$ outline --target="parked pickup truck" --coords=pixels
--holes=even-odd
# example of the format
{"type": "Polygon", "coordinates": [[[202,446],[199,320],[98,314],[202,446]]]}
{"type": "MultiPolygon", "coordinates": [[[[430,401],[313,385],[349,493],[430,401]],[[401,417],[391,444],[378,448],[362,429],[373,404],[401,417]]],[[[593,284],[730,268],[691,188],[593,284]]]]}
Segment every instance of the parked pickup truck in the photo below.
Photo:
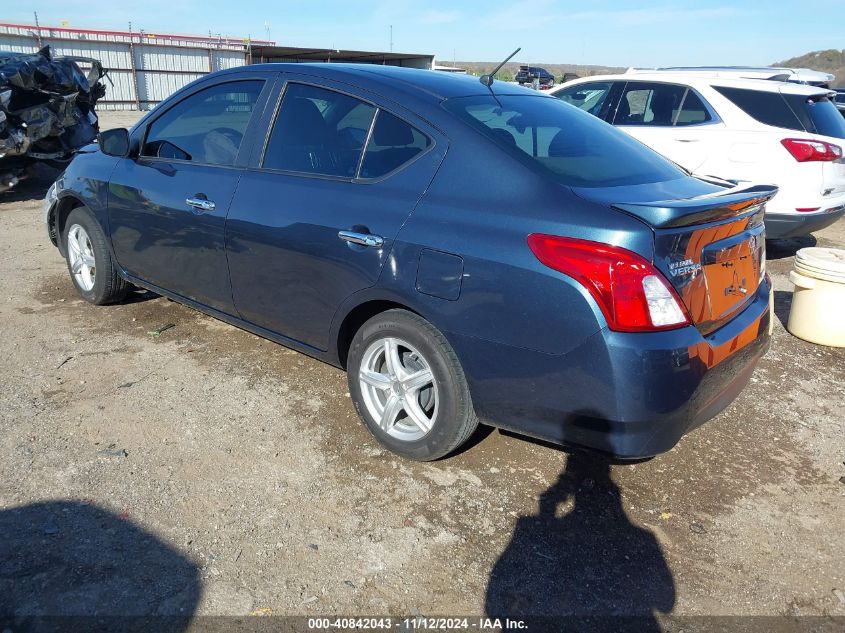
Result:
{"type": "Polygon", "coordinates": [[[516,81],[521,85],[533,83],[535,79],[539,80],[539,85],[541,89],[547,89],[555,86],[555,79],[553,75],[543,68],[523,65],[520,68],[516,76],[516,81]]]}

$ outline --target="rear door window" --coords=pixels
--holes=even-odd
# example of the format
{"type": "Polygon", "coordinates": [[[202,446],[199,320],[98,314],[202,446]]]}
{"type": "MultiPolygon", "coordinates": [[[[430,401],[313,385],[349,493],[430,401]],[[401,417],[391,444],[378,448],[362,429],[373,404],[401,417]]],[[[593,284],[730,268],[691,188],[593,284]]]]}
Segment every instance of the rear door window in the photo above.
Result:
{"type": "Polygon", "coordinates": [[[715,90],[727,98],[735,105],[758,122],[776,127],[804,131],[805,129],[798,117],[779,92],[775,92],[718,86],[712,86],[715,90]]]}
{"type": "Polygon", "coordinates": [[[710,113],[700,97],[692,90],[688,89],[682,103],[680,111],[677,115],[675,121],[676,126],[694,125],[708,122],[712,120],[710,113]]]}
{"type": "Polygon", "coordinates": [[[331,90],[309,85],[291,83],[286,88],[266,150],[262,167],[310,174],[353,178],[356,173],[366,138],[377,108],[354,97],[331,90]]]}
{"type": "Polygon", "coordinates": [[[636,82],[629,82],[625,87],[618,106],[614,120],[614,125],[643,126],[672,126],[678,116],[686,91],[685,87],[671,84],[636,82]]]}
{"type": "Polygon", "coordinates": [[[181,101],[158,117],[149,127],[141,154],[145,156],[215,165],[233,165],[255,105],[261,92],[264,82],[260,80],[246,80],[218,84],[200,91],[181,101]]]}
{"type": "Polygon", "coordinates": [[[379,110],[363,159],[359,178],[377,178],[394,171],[415,158],[426,150],[431,144],[431,140],[424,134],[405,121],[383,110],[379,110]]]}

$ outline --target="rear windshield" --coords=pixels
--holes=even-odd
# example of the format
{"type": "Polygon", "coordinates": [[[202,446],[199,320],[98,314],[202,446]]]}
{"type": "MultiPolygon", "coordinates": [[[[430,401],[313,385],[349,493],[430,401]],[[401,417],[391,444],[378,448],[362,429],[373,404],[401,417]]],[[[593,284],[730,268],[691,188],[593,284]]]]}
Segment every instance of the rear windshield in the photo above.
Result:
{"type": "Polygon", "coordinates": [[[813,133],[838,138],[845,138],[845,121],[829,98],[823,95],[808,97],[804,95],[783,94],[776,92],[762,91],[714,86],[714,89],[721,93],[747,114],[759,122],[776,127],[813,133]]]}
{"type": "Polygon", "coordinates": [[[461,120],[478,130],[510,154],[533,167],[538,167],[559,182],[568,186],[583,187],[624,186],[666,181],[686,177],[686,173],[674,164],[627,135],[599,119],[553,97],[539,96],[491,96],[456,97],[445,101],[444,106],[461,120]]]}
{"type": "Polygon", "coordinates": [[[822,135],[836,138],[845,139],[845,120],[831,100],[827,96],[807,98],[790,95],[786,98],[802,120],[809,131],[822,135]]]}

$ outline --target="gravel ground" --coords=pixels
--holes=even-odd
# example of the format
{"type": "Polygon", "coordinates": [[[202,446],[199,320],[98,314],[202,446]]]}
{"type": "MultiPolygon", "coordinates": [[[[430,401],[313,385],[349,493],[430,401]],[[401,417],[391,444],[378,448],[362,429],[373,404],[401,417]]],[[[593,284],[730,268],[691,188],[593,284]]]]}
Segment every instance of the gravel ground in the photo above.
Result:
{"type": "MultiPolygon", "coordinates": [[[[342,372],[165,299],[139,292],[123,305],[93,308],[75,295],[64,264],[42,229],[40,205],[49,180],[33,180],[0,197],[0,530],[0,614],[6,614],[455,614],[597,613],[701,615],[845,615],[845,486],[843,410],[845,403],[845,350],[816,346],[791,337],[781,324],[788,315],[791,287],[786,278],[796,249],[814,243],[812,238],[768,244],[778,312],[773,344],[747,389],[725,412],[688,436],[670,453],[634,465],[620,465],[498,432],[480,432],[464,452],[431,465],[402,461],[381,449],[356,418],[342,372]],[[149,334],[166,323],[175,325],[156,336],[149,334]]],[[[817,234],[818,244],[845,247],[845,222],[817,234]]],[[[105,125],[128,124],[137,113],[103,113],[105,125]]]]}

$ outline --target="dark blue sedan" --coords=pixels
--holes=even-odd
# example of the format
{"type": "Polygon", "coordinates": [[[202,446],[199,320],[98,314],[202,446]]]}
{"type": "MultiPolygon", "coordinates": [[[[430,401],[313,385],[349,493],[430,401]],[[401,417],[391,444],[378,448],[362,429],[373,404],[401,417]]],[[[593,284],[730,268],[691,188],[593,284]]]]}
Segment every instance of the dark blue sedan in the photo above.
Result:
{"type": "Polygon", "coordinates": [[[651,456],[671,448],[683,434],[717,414],[743,389],[769,342],[771,285],[765,272],[764,205],[776,190],[695,178],[611,126],[558,100],[516,86],[433,72],[380,66],[271,64],[249,66],[211,74],[170,96],[130,130],[111,130],[76,157],[48,194],[46,218],[50,238],[67,260],[71,278],[81,297],[96,305],[121,301],[133,286],[144,287],[250,331],[347,370],[351,397],[364,423],[384,446],[411,459],[430,460],[449,454],[469,438],[479,422],[562,443],[583,445],[624,458],[651,456]]]}

